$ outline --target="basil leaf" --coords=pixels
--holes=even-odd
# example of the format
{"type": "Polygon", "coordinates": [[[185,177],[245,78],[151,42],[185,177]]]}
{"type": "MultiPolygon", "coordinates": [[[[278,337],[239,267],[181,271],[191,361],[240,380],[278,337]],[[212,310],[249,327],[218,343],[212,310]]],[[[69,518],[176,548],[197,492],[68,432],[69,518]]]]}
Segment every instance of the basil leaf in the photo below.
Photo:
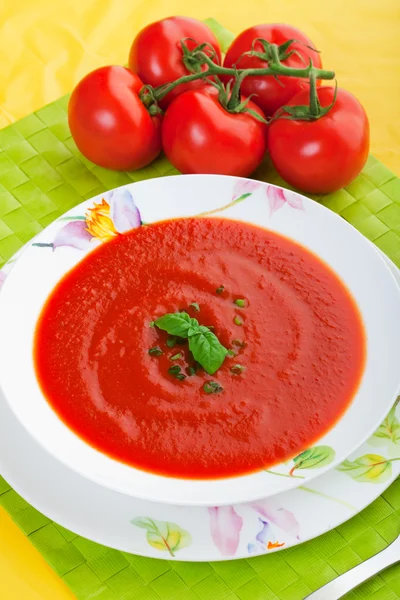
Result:
{"type": "Polygon", "coordinates": [[[167,314],[155,320],[155,324],[158,328],[167,332],[168,334],[185,338],[189,337],[188,336],[188,331],[190,327],[193,327],[193,322],[194,320],[198,327],[198,323],[196,319],[191,319],[189,315],[185,312],[172,313],[167,314]]]}
{"type": "Polygon", "coordinates": [[[170,336],[167,341],[167,345],[171,347],[175,345],[176,337],[180,338],[189,339],[189,348],[192,353],[195,360],[204,368],[207,373],[212,374],[221,366],[228,353],[228,351],[219,341],[215,334],[211,331],[209,327],[202,325],[195,319],[191,317],[184,311],[165,315],[159,318],[154,322],[157,327],[167,332],[170,336]],[[173,340],[173,344],[168,343],[171,338],[173,340]]]}
{"type": "Polygon", "coordinates": [[[200,363],[208,374],[213,374],[220,368],[223,363],[228,351],[219,341],[215,334],[210,331],[204,331],[199,328],[199,332],[189,337],[189,348],[192,353],[195,360],[200,363]]]}

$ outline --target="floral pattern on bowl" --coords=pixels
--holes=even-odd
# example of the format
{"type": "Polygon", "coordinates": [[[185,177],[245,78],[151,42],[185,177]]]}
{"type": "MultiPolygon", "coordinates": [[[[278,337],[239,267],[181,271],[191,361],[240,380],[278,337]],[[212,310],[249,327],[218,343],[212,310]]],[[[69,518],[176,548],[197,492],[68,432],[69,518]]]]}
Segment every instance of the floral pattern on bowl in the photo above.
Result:
{"type": "Polygon", "coordinates": [[[67,246],[82,250],[86,250],[95,243],[108,241],[130,230],[140,227],[141,223],[140,213],[129,190],[125,188],[121,188],[103,195],[100,202],[93,202],[92,206],[88,207],[84,216],[67,217],[59,219],[59,223],[69,222],[61,225],[56,234],[53,241],[47,243],[33,242],[31,246],[44,247],[49,247],[55,250],[60,247],[67,246]]]}
{"type": "MultiPolygon", "coordinates": [[[[222,558],[242,557],[245,550],[249,556],[270,552],[289,547],[303,541],[302,535],[308,530],[305,511],[285,508],[285,499],[296,492],[290,492],[273,499],[237,505],[232,505],[200,509],[204,516],[208,512],[207,518],[212,542],[222,558]]],[[[339,492],[336,496],[322,492],[318,483],[321,478],[316,479],[313,486],[301,486],[297,489],[307,495],[316,495],[324,499],[327,504],[331,503],[333,514],[339,505],[348,511],[349,517],[358,512],[356,507],[349,503],[347,497],[353,497],[350,491],[355,482],[354,496],[363,495],[362,491],[357,491],[359,484],[382,487],[395,476],[393,463],[400,460],[400,438],[396,435],[400,427],[400,395],[387,417],[363,446],[337,468],[337,475],[340,481],[335,485],[339,492]],[[396,456],[386,457],[367,453],[381,439],[385,439],[394,444],[396,456]],[[346,485],[348,475],[354,481],[346,485]]],[[[194,525],[192,534],[173,523],[163,522],[156,532],[154,521],[148,517],[137,517],[130,522],[149,531],[154,538],[147,536],[147,543],[161,552],[168,551],[173,558],[176,551],[191,545],[193,537],[197,538],[194,525]],[[164,538],[159,531],[165,531],[164,538]]],[[[292,469],[300,468],[308,460],[329,460],[330,449],[316,446],[301,454],[292,469]]],[[[313,468],[309,465],[302,468],[313,468]]],[[[330,477],[326,474],[322,479],[330,477]]],[[[398,462],[397,473],[400,468],[398,462]]]]}

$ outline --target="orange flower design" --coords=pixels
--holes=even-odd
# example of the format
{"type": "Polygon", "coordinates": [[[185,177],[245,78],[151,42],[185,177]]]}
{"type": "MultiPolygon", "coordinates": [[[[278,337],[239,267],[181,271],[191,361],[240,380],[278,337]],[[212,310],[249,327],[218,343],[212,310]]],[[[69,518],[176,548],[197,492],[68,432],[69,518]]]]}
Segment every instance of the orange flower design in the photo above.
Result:
{"type": "Polygon", "coordinates": [[[110,206],[103,197],[101,204],[94,203],[93,208],[89,208],[86,215],[86,229],[92,237],[102,241],[107,241],[113,238],[119,234],[115,227],[110,215],[110,206]]]}
{"type": "Polygon", "coordinates": [[[271,542],[269,541],[267,547],[268,551],[269,550],[277,548],[282,547],[286,544],[285,543],[273,542],[271,542]]]}

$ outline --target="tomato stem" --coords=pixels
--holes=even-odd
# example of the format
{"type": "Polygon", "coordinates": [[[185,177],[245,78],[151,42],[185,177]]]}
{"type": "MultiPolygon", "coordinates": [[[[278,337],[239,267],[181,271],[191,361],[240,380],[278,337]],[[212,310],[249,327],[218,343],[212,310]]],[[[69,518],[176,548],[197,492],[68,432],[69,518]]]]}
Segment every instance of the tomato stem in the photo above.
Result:
{"type": "Polygon", "coordinates": [[[235,82],[233,86],[231,94],[227,106],[228,110],[237,108],[236,107],[240,104],[241,100],[240,91],[241,85],[244,79],[247,75],[246,71],[241,71],[243,72],[235,77],[235,82]]]}
{"type": "Polygon", "coordinates": [[[152,116],[162,111],[157,104],[177,86],[201,79],[211,84],[219,90],[219,99],[222,105],[231,113],[248,112],[258,119],[267,122],[262,116],[247,106],[250,97],[241,102],[240,88],[244,79],[249,76],[264,76],[273,75],[279,83],[278,76],[305,78],[310,80],[310,99],[309,106],[293,107],[281,107],[273,118],[283,118],[307,120],[316,120],[328,112],[335,102],[336,93],[332,104],[328,107],[322,108],[319,102],[316,83],[318,79],[333,80],[336,74],[332,71],[316,68],[310,58],[310,63],[302,68],[292,68],[280,62],[297,51],[290,48],[291,44],[297,40],[289,40],[280,46],[271,43],[261,38],[257,38],[253,41],[252,50],[243,54],[256,56],[267,62],[268,66],[263,68],[253,68],[241,69],[224,67],[214,62],[215,56],[207,44],[200,44],[190,51],[186,43],[189,37],[181,41],[183,63],[190,73],[169,83],[164,84],[156,88],[146,85],[140,92],[141,99],[152,116]],[[225,89],[219,78],[220,75],[229,76],[230,80],[225,89]],[[263,52],[256,51],[256,43],[262,46],[263,52]]]}
{"type": "MultiPolygon", "coordinates": [[[[154,97],[157,101],[161,100],[176,87],[182,84],[209,77],[221,75],[230,76],[235,79],[235,83],[232,93],[236,91],[235,86],[238,78],[244,79],[244,77],[251,76],[279,75],[291,77],[309,78],[311,69],[313,70],[316,79],[332,80],[335,76],[335,72],[329,70],[319,69],[309,65],[303,68],[294,68],[281,64],[279,57],[279,48],[275,44],[271,44],[270,52],[271,58],[268,68],[244,69],[228,68],[215,64],[211,58],[201,50],[194,49],[191,53],[192,58],[196,58],[201,65],[208,65],[206,70],[186,75],[174,81],[154,89],[154,97]]],[[[185,57],[185,61],[189,57],[185,57]]]]}
{"type": "Polygon", "coordinates": [[[269,49],[269,57],[270,55],[269,61],[269,65],[277,66],[281,65],[280,59],[279,56],[279,49],[277,45],[275,44],[270,44],[269,49]]]}
{"type": "Polygon", "coordinates": [[[321,110],[321,106],[318,98],[316,86],[316,79],[315,70],[312,66],[311,60],[310,63],[310,73],[309,77],[310,85],[310,115],[316,119],[320,116],[321,110]]]}

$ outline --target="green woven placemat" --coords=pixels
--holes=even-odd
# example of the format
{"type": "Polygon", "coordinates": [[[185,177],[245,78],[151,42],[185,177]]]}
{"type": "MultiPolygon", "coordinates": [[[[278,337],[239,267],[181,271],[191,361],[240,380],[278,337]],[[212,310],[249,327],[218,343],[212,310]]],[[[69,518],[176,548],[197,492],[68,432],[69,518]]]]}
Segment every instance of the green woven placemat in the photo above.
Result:
{"type": "MultiPolygon", "coordinates": [[[[52,522],[30,506],[0,477],[0,503],[48,562],[80,600],[302,600],[308,593],[382,549],[400,533],[400,478],[369,507],[345,524],[313,541],[281,552],[232,562],[210,563],[183,563],[144,558],[109,549],[90,542],[52,522]]],[[[130,182],[177,173],[163,156],[151,165],[139,171],[127,173],[112,172],[93,165],[81,156],[71,138],[66,119],[67,96],[0,131],[0,266],[25,243],[60,215],[83,200],[110,189],[130,182]]],[[[344,190],[316,199],[339,214],[356,227],[400,266],[400,180],[371,155],[361,175],[344,190]]],[[[387,570],[348,595],[347,599],[400,600],[400,565],[387,570]]],[[[271,167],[265,164],[254,175],[262,180],[285,185],[271,167]]]]}

